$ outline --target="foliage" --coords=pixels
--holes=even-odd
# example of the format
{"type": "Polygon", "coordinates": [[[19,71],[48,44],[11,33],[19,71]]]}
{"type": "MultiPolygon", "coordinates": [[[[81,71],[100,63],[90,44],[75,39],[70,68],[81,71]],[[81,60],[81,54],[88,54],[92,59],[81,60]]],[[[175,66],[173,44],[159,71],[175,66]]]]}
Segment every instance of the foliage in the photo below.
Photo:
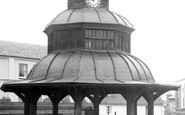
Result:
{"type": "Polygon", "coordinates": [[[3,96],[0,100],[0,102],[11,102],[11,99],[8,97],[3,96]]]}
{"type": "Polygon", "coordinates": [[[0,55],[18,56],[22,57],[37,58],[43,58],[47,53],[47,48],[46,46],[42,46],[29,44],[22,43],[12,42],[4,41],[0,41],[0,55]]]}

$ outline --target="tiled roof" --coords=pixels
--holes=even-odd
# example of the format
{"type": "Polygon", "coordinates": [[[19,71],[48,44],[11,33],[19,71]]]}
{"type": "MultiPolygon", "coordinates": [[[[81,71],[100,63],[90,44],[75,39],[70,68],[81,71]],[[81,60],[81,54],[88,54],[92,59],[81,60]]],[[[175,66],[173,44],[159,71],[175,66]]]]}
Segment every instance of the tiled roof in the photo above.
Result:
{"type": "MultiPolygon", "coordinates": [[[[116,105],[125,105],[126,104],[126,100],[119,94],[111,94],[113,95],[109,95],[102,100],[101,104],[109,105],[109,104],[113,105],[111,104],[116,105]]],[[[147,101],[142,97],[138,100],[137,104],[140,105],[147,105],[147,101]]],[[[154,104],[158,105],[162,105],[163,102],[162,102],[161,98],[160,98],[156,99],[156,100],[154,104]]]]}
{"type": "Polygon", "coordinates": [[[21,43],[14,42],[4,41],[0,41],[0,55],[13,56],[23,57],[34,58],[40,58],[40,59],[47,55],[47,47],[45,46],[36,45],[21,43]]]}
{"type": "Polygon", "coordinates": [[[132,28],[134,28],[132,24],[124,17],[120,15],[105,9],[97,9],[81,8],[79,9],[69,9],[64,11],[58,15],[50,22],[46,28],[46,30],[49,26],[54,25],[66,24],[77,23],[93,23],[110,24],[119,24],[132,28]],[[91,18],[92,17],[94,18],[91,18]]]}

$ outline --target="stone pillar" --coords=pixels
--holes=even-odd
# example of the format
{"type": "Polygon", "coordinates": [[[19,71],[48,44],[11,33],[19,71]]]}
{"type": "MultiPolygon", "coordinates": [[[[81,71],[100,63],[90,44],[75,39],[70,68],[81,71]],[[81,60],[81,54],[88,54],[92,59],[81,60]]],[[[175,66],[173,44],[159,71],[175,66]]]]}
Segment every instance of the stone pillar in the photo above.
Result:
{"type": "Polygon", "coordinates": [[[127,99],[127,115],[136,115],[137,111],[137,105],[135,104],[137,104],[134,100],[130,98],[131,99],[127,99]]]}
{"type": "Polygon", "coordinates": [[[38,90],[32,89],[25,89],[27,90],[23,89],[25,90],[21,92],[21,90],[20,90],[16,92],[14,92],[15,94],[21,98],[24,103],[24,115],[36,115],[37,113],[37,102],[39,98],[41,95],[38,90]]]}
{"type": "Polygon", "coordinates": [[[93,102],[94,107],[95,115],[99,115],[99,105],[106,95],[107,94],[100,94],[98,90],[97,89],[94,93],[94,94],[86,96],[91,100],[92,104],[93,102]],[[92,98],[92,96],[93,96],[93,97],[92,98]]]}
{"type": "Polygon", "coordinates": [[[37,115],[37,101],[33,100],[30,101],[29,110],[29,115],[37,115]]]}
{"type": "Polygon", "coordinates": [[[75,103],[74,108],[74,115],[81,115],[82,113],[82,101],[84,98],[82,93],[82,89],[79,87],[74,87],[74,93],[73,91],[71,97],[72,97],[75,103]]]}
{"type": "Polygon", "coordinates": [[[53,115],[58,115],[58,106],[59,102],[52,102],[52,111],[53,115]]]}
{"type": "Polygon", "coordinates": [[[29,110],[30,106],[29,101],[23,101],[24,103],[24,115],[29,115],[29,110]]]}
{"type": "Polygon", "coordinates": [[[82,112],[82,102],[80,94],[79,97],[75,96],[75,104],[74,111],[74,115],[81,115],[82,114],[81,110],[82,112]]]}
{"type": "Polygon", "coordinates": [[[96,101],[92,104],[94,104],[94,109],[95,115],[99,115],[99,106],[100,102],[97,100],[98,101],[94,100],[96,101]]]}
{"type": "Polygon", "coordinates": [[[148,104],[148,115],[154,115],[154,93],[152,89],[145,89],[144,93],[143,91],[143,96],[146,100],[148,104]]]}
{"type": "Polygon", "coordinates": [[[50,99],[52,103],[52,111],[53,115],[58,115],[58,105],[63,98],[67,96],[67,94],[64,89],[48,89],[47,93],[48,91],[48,94],[47,94],[50,99]]]}
{"type": "Polygon", "coordinates": [[[122,91],[121,95],[126,99],[127,103],[127,115],[137,115],[137,102],[138,100],[141,96],[141,94],[143,90],[139,89],[133,89],[129,88],[131,89],[126,89],[122,91]]]}
{"type": "Polygon", "coordinates": [[[154,100],[152,99],[153,100],[149,100],[148,105],[148,115],[154,115],[154,100]]]}
{"type": "Polygon", "coordinates": [[[93,97],[89,95],[88,98],[90,99],[94,106],[94,109],[95,115],[99,115],[99,105],[102,100],[98,98],[97,94],[96,97],[94,94],[94,97],[93,97]]]}

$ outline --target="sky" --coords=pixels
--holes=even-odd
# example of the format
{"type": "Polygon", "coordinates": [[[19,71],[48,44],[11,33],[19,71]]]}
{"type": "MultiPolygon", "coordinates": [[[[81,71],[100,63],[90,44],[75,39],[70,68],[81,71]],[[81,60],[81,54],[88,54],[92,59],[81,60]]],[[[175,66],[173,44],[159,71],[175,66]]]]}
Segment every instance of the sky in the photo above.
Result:
{"type": "MultiPolygon", "coordinates": [[[[117,13],[127,18],[134,26],[135,30],[132,34],[131,39],[131,54],[139,58],[147,64],[151,71],[156,81],[157,82],[170,84],[174,82],[185,78],[185,13],[185,0],[110,0],[110,6],[109,10],[117,13]]],[[[67,9],[67,0],[0,0],[0,40],[41,45],[47,46],[47,36],[43,32],[44,29],[49,22],[58,14],[63,11],[67,9]]]]}

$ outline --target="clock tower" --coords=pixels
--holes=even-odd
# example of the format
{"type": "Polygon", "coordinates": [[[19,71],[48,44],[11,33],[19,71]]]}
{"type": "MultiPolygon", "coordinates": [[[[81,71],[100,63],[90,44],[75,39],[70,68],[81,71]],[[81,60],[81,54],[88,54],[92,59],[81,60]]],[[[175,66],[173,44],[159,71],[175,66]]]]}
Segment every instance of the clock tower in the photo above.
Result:
{"type": "Polygon", "coordinates": [[[6,92],[13,92],[22,99],[25,105],[24,115],[37,115],[37,100],[43,95],[47,95],[50,99],[52,103],[52,115],[57,115],[61,114],[59,110],[59,104],[65,96],[70,95],[74,101],[74,115],[82,115],[82,100],[87,96],[93,104],[94,111],[94,115],[99,115],[99,104],[108,94],[120,94],[127,102],[127,115],[137,115],[137,101],[143,96],[148,103],[148,109],[147,113],[150,115],[154,115],[154,101],[162,94],[170,90],[178,90],[179,86],[162,84],[155,82],[151,72],[145,63],[131,54],[131,33],[135,30],[131,23],[124,17],[109,10],[109,0],[68,0],[68,9],[67,9],[56,16],[46,27],[44,31],[48,37],[48,54],[33,67],[25,80],[20,80],[3,84],[0,89],[6,92]]]}
{"type": "Polygon", "coordinates": [[[108,10],[109,8],[109,0],[68,0],[68,9],[75,9],[88,7],[89,8],[103,8],[108,10]]]}

